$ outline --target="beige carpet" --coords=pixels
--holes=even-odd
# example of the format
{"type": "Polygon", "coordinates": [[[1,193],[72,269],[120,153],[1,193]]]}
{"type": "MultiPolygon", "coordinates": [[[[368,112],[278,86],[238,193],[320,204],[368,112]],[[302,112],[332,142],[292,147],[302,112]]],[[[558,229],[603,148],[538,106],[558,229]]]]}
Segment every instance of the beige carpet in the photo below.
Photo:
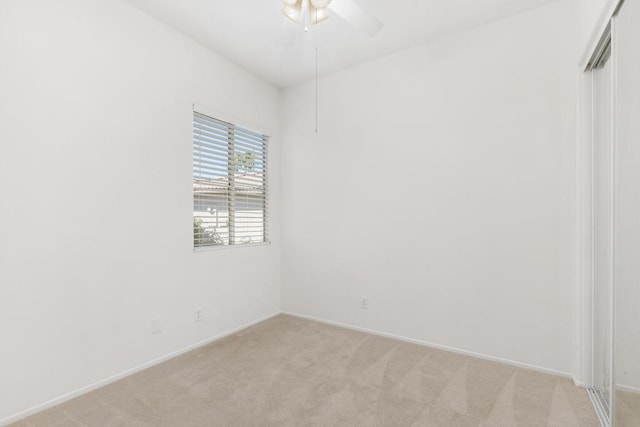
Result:
{"type": "Polygon", "coordinates": [[[620,391],[616,391],[616,411],[615,416],[616,426],[621,427],[636,427],[640,426],[640,393],[636,393],[620,391]]]}
{"type": "Polygon", "coordinates": [[[23,426],[540,426],[599,426],[585,390],[575,387],[569,379],[544,374],[287,316],[281,315],[227,338],[134,375],[29,418],[17,424],[23,426]]]}

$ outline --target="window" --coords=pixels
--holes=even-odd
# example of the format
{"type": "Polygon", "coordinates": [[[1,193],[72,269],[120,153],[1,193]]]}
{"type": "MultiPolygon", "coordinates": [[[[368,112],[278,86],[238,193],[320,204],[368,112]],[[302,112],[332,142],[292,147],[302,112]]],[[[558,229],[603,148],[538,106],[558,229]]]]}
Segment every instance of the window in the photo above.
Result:
{"type": "Polygon", "coordinates": [[[237,245],[268,242],[267,213],[267,136],[199,113],[194,111],[193,132],[193,217],[194,248],[229,245],[237,245]]]}

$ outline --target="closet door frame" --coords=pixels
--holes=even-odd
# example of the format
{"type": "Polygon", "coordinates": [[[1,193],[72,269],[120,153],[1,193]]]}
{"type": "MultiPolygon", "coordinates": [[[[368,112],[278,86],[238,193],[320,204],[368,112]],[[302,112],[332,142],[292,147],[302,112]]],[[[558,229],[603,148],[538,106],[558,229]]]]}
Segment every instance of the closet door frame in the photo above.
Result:
{"type": "Polygon", "coordinates": [[[579,205],[589,213],[578,218],[578,235],[588,229],[588,238],[578,239],[578,246],[580,263],[578,275],[583,286],[582,306],[590,305],[589,314],[584,316],[582,341],[584,350],[583,367],[584,383],[588,386],[589,395],[601,421],[604,426],[615,426],[615,258],[616,213],[615,209],[616,179],[616,100],[615,96],[617,88],[616,16],[625,0],[612,0],[601,24],[597,29],[587,50],[581,65],[585,83],[581,94],[583,135],[579,149],[586,152],[590,165],[583,165],[584,170],[578,173],[578,181],[582,188],[588,187],[586,200],[579,200],[579,205]],[[595,339],[596,329],[595,266],[596,242],[595,199],[596,129],[596,92],[594,71],[599,65],[608,45],[610,45],[611,87],[611,115],[610,119],[611,159],[611,193],[609,210],[611,223],[610,238],[611,268],[609,286],[609,338],[608,347],[610,356],[609,367],[609,377],[608,416],[594,387],[596,378],[596,344],[595,339]],[[585,300],[590,300],[590,304],[586,304],[585,300]],[[590,327],[584,326],[590,322],[590,327]]]}

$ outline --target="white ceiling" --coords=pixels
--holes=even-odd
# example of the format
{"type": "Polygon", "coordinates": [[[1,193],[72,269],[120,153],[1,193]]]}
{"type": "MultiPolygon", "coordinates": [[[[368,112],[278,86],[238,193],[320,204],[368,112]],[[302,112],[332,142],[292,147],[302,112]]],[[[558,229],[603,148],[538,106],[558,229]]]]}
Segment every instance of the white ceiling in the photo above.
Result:
{"type": "Polygon", "coordinates": [[[539,6],[554,0],[357,0],[358,4],[372,13],[384,23],[383,28],[374,38],[361,34],[335,15],[312,28],[316,31],[307,34],[280,13],[282,0],[126,0],[131,4],[153,16],[278,87],[287,87],[311,78],[315,75],[314,38],[318,39],[319,73],[324,74],[353,66],[413,45],[477,26],[539,6]]]}

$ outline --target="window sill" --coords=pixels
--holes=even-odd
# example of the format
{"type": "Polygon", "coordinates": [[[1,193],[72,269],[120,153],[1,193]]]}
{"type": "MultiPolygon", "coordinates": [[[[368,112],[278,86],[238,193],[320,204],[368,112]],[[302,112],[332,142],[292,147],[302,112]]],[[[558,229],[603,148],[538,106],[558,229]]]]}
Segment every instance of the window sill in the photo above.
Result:
{"type": "Polygon", "coordinates": [[[193,248],[194,253],[217,251],[230,249],[234,248],[253,247],[266,246],[271,245],[271,240],[266,242],[258,243],[252,243],[233,245],[221,245],[201,247],[193,248]]]}

